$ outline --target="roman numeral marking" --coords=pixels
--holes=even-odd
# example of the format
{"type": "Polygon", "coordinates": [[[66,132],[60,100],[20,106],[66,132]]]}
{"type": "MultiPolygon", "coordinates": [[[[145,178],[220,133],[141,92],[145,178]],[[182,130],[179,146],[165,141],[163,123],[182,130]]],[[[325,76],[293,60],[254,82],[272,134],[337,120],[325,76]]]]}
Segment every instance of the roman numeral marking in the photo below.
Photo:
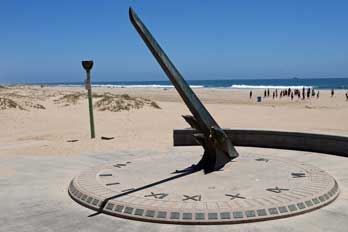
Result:
{"type": "Polygon", "coordinates": [[[121,163],[113,165],[114,167],[121,168],[127,165],[128,164],[124,164],[121,163]]]}
{"type": "Polygon", "coordinates": [[[129,189],[121,190],[121,192],[126,192],[130,191],[135,190],[135,188],[131,188],[129,189]]]}
{"type": "Polygon", "coordinates": [[[106,186],[109,186],[121,184],[118,182],[114,182],[112,183],[107,183],[106,186]]]}
{"type": "Polygon", "coordinates": [[[156,194],[153,192],[152,191],[150,195],[146,195],[143,197],[153,197],[157,199],[162,199],[168,196],[168,194],[164,193],[158,193],[156,194]]]}
{"type": "Polygon", "coordinates": [[[99,174],[100,177],[112,176],[112,174],[99,174]]]}
{"type": "Polygon", "coordinates": [[[240,197],[240,193],[238,193],[234,195],[230,194],[226,194],[224,195],[230,197],[230,200],[233,200],[237,198],[242,199],[247,199],[245,197],[241,196],[240,197]]]}
{"type": "Polygon", "coordinates": [[[301,178],[306,177],[306,173],[291,173],[292,177],[295,178],[301,178]]]}
{"type": "Polygon", "coordinates": [[[259,161],[263,161],[267,163],[269,160],[269,159],[262,158],[258,158],[254,160],[259,161]]]}
{"type": "Polygon", "coordinates": [[[185,201],[190,200],[197,201],[201,201],[201,195],[187,196],[189,195],[183,195],[184,199],[181,200],[185,201]]]}
{"type": "Polygon", "coordinates": [[[290,189],[280,188],[276,186],[275,188],[267,188],[266,191],[268,191],[276,193],[281,193],[283,191],[287,191],[290,189]]]}

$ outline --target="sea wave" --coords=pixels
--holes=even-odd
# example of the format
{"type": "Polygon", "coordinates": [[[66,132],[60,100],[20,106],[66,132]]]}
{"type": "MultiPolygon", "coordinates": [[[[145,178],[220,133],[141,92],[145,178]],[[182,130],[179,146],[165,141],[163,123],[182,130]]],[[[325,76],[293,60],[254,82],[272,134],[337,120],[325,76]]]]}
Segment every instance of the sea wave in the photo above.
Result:
{"type": "MultiPolygon", "coordinates": [[[[96,87],[113,88],[174,88],[174,86],[172,85],[159,85],[155,84],[145,85],[132,85],[126,84],[128,85],[123,85],[105,84],[92,84],[92,87],[96,87]]],[[[191,88],[204,88],[204,86],[202,85],[190,85],[191,88]]]]}
{"type": "Polygon", "coordinates": [[[268,85],[247,85],[239,84],[241,85],[235,84],[230,87],[230,88],[243,89],[290,89],[296,89],[309,88],[313,88],[313,86],[301,86],[303,85],[295,86],[286,86],[268,85]]]}

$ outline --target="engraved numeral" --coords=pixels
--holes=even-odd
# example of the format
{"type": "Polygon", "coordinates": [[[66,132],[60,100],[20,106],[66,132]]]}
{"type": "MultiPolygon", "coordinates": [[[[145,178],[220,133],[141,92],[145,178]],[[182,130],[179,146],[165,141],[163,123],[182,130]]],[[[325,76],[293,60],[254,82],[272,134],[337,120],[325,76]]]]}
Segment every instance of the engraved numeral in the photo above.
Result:
{"type": "Polygon", "coordinates": [[[135,188],[131,188],[129,189],[121,190],[121,192],[128,192],[134,190],[135,190],[135,188]]]}
{"type": "Polygon", "coordinates": [[[121,168],[127,165],[127,164],[118,163],[118,164],[113,165],[114,167],[121,168]]]}
{"type": "Polygon", "coordinates": [[[224,195],[230,197],[230,200],[233,200],[237,198],[242,199],[246,199],[246,197],[240,196],[240,193],[238,193],[234,195],[230,194],[226,194],[224,195]]]}
{"type": "Polygon", "coordinates": [[[276,193],[281,193],[283,191],[287,191],[290,189],[280,188],[276,186],[275,188],[267,188],[266,191],[268,191],[276,193]]]}
{"type": "Polygon", "coordinates": [[[258,161],[262,161],[267,162],[270,160],[268,159],[262,158],[258,158],[254,160],[258,161]]]}
{"type": "Polygon", "coordinates": [[[183,195],[184,199],[181,200],[185,201],[190,200],[197,201],[201,201],[201,195],[187,196],[189,195],[183,195]]]}
{"type": "Polygon", "coordinates": [[[118,182],[114,182],[112,183],[107,183],[106,186],[109,186],[121,184],[118,182]]]}
{"type": "Polygon", "coordinates": [[[108,173],[106,174],[99,174],[100,177],[112,176],[112,174],[108,173]]]}
{"type": "Polygon", "coordinates": [[[292,177],[295,178],[301,178],[306,177],[306,173],[291,173],[292,177]]]}
{"type": "Polygon", "coordinates": [[[168,194],[164,193],[158,193],[156,194],[153,192],[152,191],[150,195],[146,195],[143,197],[153,197],[157,199],[162,199],[168,196],[168,194]]]}

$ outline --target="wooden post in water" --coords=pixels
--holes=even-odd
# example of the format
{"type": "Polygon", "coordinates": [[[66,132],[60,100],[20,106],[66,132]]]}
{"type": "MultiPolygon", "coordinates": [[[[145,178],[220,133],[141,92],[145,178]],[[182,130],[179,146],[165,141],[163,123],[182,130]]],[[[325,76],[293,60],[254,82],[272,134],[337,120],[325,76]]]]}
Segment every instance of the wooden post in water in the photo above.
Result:
{"type": "Polygon", "coordinates": [[[92,69],[93,65],[93,61],[91,60],[87,61],[82,61],[82,65],[83,67],[86,71],[86,75],[87,77],[85,82],[85,86],[88,92],[89,111],[90,121],[91,137],[92,139],[95,138],[94,118],[93,113],[92,95],[90,77],[90,70],[92,69]]]}

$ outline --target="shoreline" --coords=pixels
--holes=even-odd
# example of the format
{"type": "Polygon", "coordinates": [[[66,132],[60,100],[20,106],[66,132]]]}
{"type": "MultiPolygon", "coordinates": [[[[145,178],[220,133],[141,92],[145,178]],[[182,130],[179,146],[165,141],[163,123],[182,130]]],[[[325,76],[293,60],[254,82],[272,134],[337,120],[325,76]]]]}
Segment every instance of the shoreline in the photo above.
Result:
{"type": "MultiPolygon", "coordinates": [[[[252,78],[214,79],[208,79],[198,80],[186,79],[186,82],[193,88],[216,89],[288,89],[289,87],[293,89],[311,88],[322,90],[340,89],[344,90],[348,90],[348,77],[341,77],[337,78],[252,78]]],[[[161,78],[161,80],[142,80],[100,81],[96,81],[93,77],[92,84],[93,87],[128,88],[173,88],[172,83],[166,78],[161,78]]],[[[55,82],[51,83],[47,82],[25,83],[4,83],[8,86],[18,86],[22,85],[41,86],[50,87],[54,86],[65,87],[84,87],[84,80],[77,80],[79,81],[59,82],[55,82]]]]}
{"type": "MultiPolygon", "coordinates": [[[[296,90],[294,89],[302,90],[303,87],[306,89],[308,88],[317,90],[322,91],[330,91],[333,89],[336,91],[342,91],[347,92],[348,88],[322,88],[314,86],[296,86],[291,85],[287,86],[281,85],[283,86],[277,86],[273,85],[267,86],[250,86],[246,85],[241,87],[237,87],[227,86],[227,87],[195,85],[189,85],[193,89],[219,90],[243,90],[247,91],[254,90],[263,90],[267,89],[272,90],[284,90],[289,89],[296,90]]],[[[171,89],[175,89],[173,85],[158,85],[154,84],[144,85],[124,85],[102,84],[91,84],[92,88],[95,89],[101,88],[104,89],[161,89],[166,90],[171,89]]],[[[34,83],[36,84],[0,84],[0,89],[1,87],[10,88],[22,87],[47,88],[51,88],[55,87],[62,88],[84,88],[84,83],[78,84],[40,84],[34,83]]]]}

